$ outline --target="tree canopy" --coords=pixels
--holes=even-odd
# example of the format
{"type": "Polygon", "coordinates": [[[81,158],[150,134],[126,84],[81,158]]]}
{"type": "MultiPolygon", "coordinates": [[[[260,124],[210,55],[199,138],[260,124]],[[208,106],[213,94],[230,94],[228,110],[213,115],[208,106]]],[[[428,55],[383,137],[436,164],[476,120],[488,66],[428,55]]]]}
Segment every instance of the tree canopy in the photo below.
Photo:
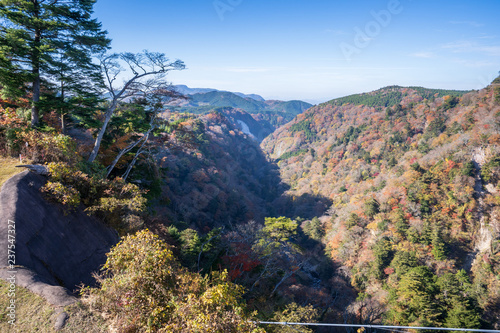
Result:
{"type": "Polygon", "coordinates": [[[40,105],[42,92],[54,88],[63,101],[66,94],[76,95],[92,91],[92,87],[101,83],[97,65],[92,63],[92,56],[106,49],[111,41],[106,38],[106,31],[102,30],[99,22],[91,17],[95,0],[68,0],[64,1],[26,0],[0,0],[0,16],[2,20],[0,28],[0,83],[3,96],[12,97],[30,96],[31,104],[31,126],[38,126],[40,118],[40,105]]]}

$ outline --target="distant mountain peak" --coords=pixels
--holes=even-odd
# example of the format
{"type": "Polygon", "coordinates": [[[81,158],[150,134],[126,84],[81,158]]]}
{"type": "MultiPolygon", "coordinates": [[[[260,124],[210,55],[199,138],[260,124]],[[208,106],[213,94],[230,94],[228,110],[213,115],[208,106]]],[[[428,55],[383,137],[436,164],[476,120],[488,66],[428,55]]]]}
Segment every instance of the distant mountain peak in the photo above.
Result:
{"type": "Polygon", "coordinates": [[[255,94],[246,94],[239,92],[233,92],[211,88],[191,88],[185,85],[175,85],[174,88],[180,93],[186,95],[192,95],[201,93],[218,92],[224,92],[231,93],[240,97],[245,98],[249,98],[258,101],[262,102],[266,100],[262,96],[255,94]]]}
{"type": "MultiPolygon", "coordinates": [[[[189,88],[185,86],[176,86],[178,92],[188,95],[189,98],[172,102],[167,104],[169,108],[178,112],[183,112],[195,114],[203,114],[219,108],[231,108],[243,110],[263,126],[266,130],[256,132],[251,120],[240,119],[248,126],[252,134],[260,141],[264,138],[263,133],[268,134],[276,128],[290,121],[297,115],[302,113],[314,105],[302,101],[296,100],[289,101],[265,100],[257,95],[247,95],[225,91],[189,88]]],[[[235,120],[235,123],[246,128],[235,120]]]]}

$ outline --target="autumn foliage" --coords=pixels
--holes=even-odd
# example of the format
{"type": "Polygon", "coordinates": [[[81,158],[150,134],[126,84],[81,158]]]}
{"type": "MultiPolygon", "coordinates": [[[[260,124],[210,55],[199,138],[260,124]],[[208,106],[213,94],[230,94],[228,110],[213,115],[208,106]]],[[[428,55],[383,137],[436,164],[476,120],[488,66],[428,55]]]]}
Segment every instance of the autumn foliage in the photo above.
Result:
{"type": "Polygon", "coordinates": [[[461,325],[465,327],[480,327],[484,324],[478,318],[489,321],[498,314],[498,283],[493,277],[500,273],[500,238],[498,174],[500,170],[497,156],[500,152],[496,139],[500,130],[500,106],[491,87],[475,92],[432,91],[421,88],[388,87],[371,93],[351,96],[322,104],[312,108],[265,140],[261,146],[278,162],[283,180],[290,186],[289,195],[312,193],[331,199],[334,203],[321,219],[329,222],[323,226],[328,231],[322,239],[331,258],[340,266],[339,273],[349,280],[352,287],[390,310],[387,315],[378,317],[379,321],[396,324],[441,325],[461,325]],[[446,300],[447,291],[440,279],[459,273],[464,267],[470,286],[446,300]],[[458,314],[469,321],[460,323],[452,318],[458,314]]]}
{"type": "Polygon", "coordinates": [[[98,276],[100,287],[84,289],[82,292],[88,304],[110,316],[119,331],[139,332],[263,332],[250,320],[250,316],[245,311],[241,298],[243,292],[242,288],[228,281],[226,272],[217,273],[206,277],[188,271],[178,263],[168,245],[148,230],[144,230],[134,235],[125,237],[109,254],[102,274],[98,276]]]}

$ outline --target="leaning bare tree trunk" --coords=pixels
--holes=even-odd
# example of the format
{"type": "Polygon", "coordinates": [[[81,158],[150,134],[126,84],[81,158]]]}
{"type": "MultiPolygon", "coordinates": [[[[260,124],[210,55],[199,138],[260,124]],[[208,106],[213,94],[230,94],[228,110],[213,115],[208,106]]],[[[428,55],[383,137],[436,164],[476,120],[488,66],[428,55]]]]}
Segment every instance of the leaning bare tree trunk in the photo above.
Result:
{"type": "Polygon", "coordinates": [[[151,133],[156,127],[154,123],[156,119],[157,113],[156,113],[151,120],[150,124],[150,128],[147,132],[144,137],[144,140],[142,144],[136,153],[134,157],[123,176],[122,177],[125,181],[128,177],[140,154],[142,154],[143,149],[148,140],[151,133]]]}
{"type": "Polygon", "coordinates": [[[143,140],[144,140],[145,137],[141,137],[141,138],[131,144],[125,148],[121,150],[115,159],[109,167],[107,168],[108,170],[106,177],[110,177],[109,176],[116,165],[123,155],[127,153],[133,149],[138,144],[143,140]]]}
{"type": "Polygon", "coordinates": [[[145,51],[139,54],[125,53],[107,56],[101,59],[101,66],[106,82],[106,88],[113,98],[111,105],[106,112],[104,122],[99,132],[95,142],[94,147],[89,157],[88,162],[93,162],[97,157],[101,143],[109,122],[118,105],[118,102],[134,96],[141,90],[154,88],[154,85],[161,83],[162,78],[168,71],[185,69],[185,65],[182,61],[178,60],[171,62],[166,58],[164,54],[145,51]],[[127,63],[128,67],[133,72],[133,77],[126,81],[121,89],[115,89],[114,83],[123,69],[116,61],[120,59],[127,63]],[[140,82],[147,77],[152,78],[149,82],[140,82]]]}
{"type": "MultiPolygon", "coordinates": [[[[108,177],[116,165],[123,155],[130,151],[138,144],[144,139],[143,143],[134,157],[133,161],[132,168],[143,147],[148,140],[150,134],[156,127],[155,123],[159,110],[156,110],[150,121],[150,127],[143,137],[138,140],[122,150],[108,168],[108,171],[106,177],[108,177]]],[[[126,173],[126,177],[124,174],[124,179],[126,179],[131,169],[130,165],[126,173]]]]}
{"type": "Polygon", "coordinates": [[[154,130],[155,127],[153,127],[149,129],[145,136],[144,140],[142,144],[136,153],[133,159],[129,165],[126,171],[122,177],[124,181],[125,180],[128,178],[129,174],[136,162],[140,154],[142,154],[143,149],[145,145],[149,138],[150,133],[154,130]]]}
{"type": "Polygon", "coordinates": [[[127,91],[132,84],[138,79],[144,76],[149,75],[156,74],[158,73],[149,73],[142,75],[136,75],[130,80],[125,84],[121,91],[116,94],[110,89],[109,91],[114,95],[111,105],[107,110],[105,116],[104,122],[99,132],[95,142],[94,147],[89,157],[88,162],[91,163],[95,160],[99,152],[100,146],[108,125],[110,120],[118,105],[118,102],[127,91]]]}
{"type": "Polygon", "coordinates": [[[106,112],[104,122],[99,132],[95,142],[94,147],[89,157],[88,162],[91,163],[95,160],[98,154],[102,140],[106,131],[107,127],[108,124],[117,106],[117,99],[115,98],[112,103],[111,105],[106,112]]]}

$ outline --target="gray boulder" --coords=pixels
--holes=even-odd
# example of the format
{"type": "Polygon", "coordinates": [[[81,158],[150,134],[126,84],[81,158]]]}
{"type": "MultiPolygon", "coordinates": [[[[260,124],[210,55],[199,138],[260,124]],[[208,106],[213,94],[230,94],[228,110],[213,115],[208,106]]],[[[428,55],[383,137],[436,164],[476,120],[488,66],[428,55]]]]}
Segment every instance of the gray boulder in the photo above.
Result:
{"type": "Polygon", "coordinates": [[[107,252],[118,242],[119,238],[116,232],[95,219],[87,216],[81,209],[66,215],[60,205],[47,202],[40,191],[40,187],[46,182],[45,177],[29,171],[25,171],[9,179],[3,186],[0,193],[0,278],[7,279],[12,275],[8,266],[8,241],[9,219],[11,225],[15,224],[15,260],[17,275],[17,283],[43,296],[51,303],[55,305],[61,305],[66,304],[72,300],[70,291],[75,291],[80,284],[95,285],[95,280],[92,276],[92,272],[97,272],[105,262],[107,252]]]}

